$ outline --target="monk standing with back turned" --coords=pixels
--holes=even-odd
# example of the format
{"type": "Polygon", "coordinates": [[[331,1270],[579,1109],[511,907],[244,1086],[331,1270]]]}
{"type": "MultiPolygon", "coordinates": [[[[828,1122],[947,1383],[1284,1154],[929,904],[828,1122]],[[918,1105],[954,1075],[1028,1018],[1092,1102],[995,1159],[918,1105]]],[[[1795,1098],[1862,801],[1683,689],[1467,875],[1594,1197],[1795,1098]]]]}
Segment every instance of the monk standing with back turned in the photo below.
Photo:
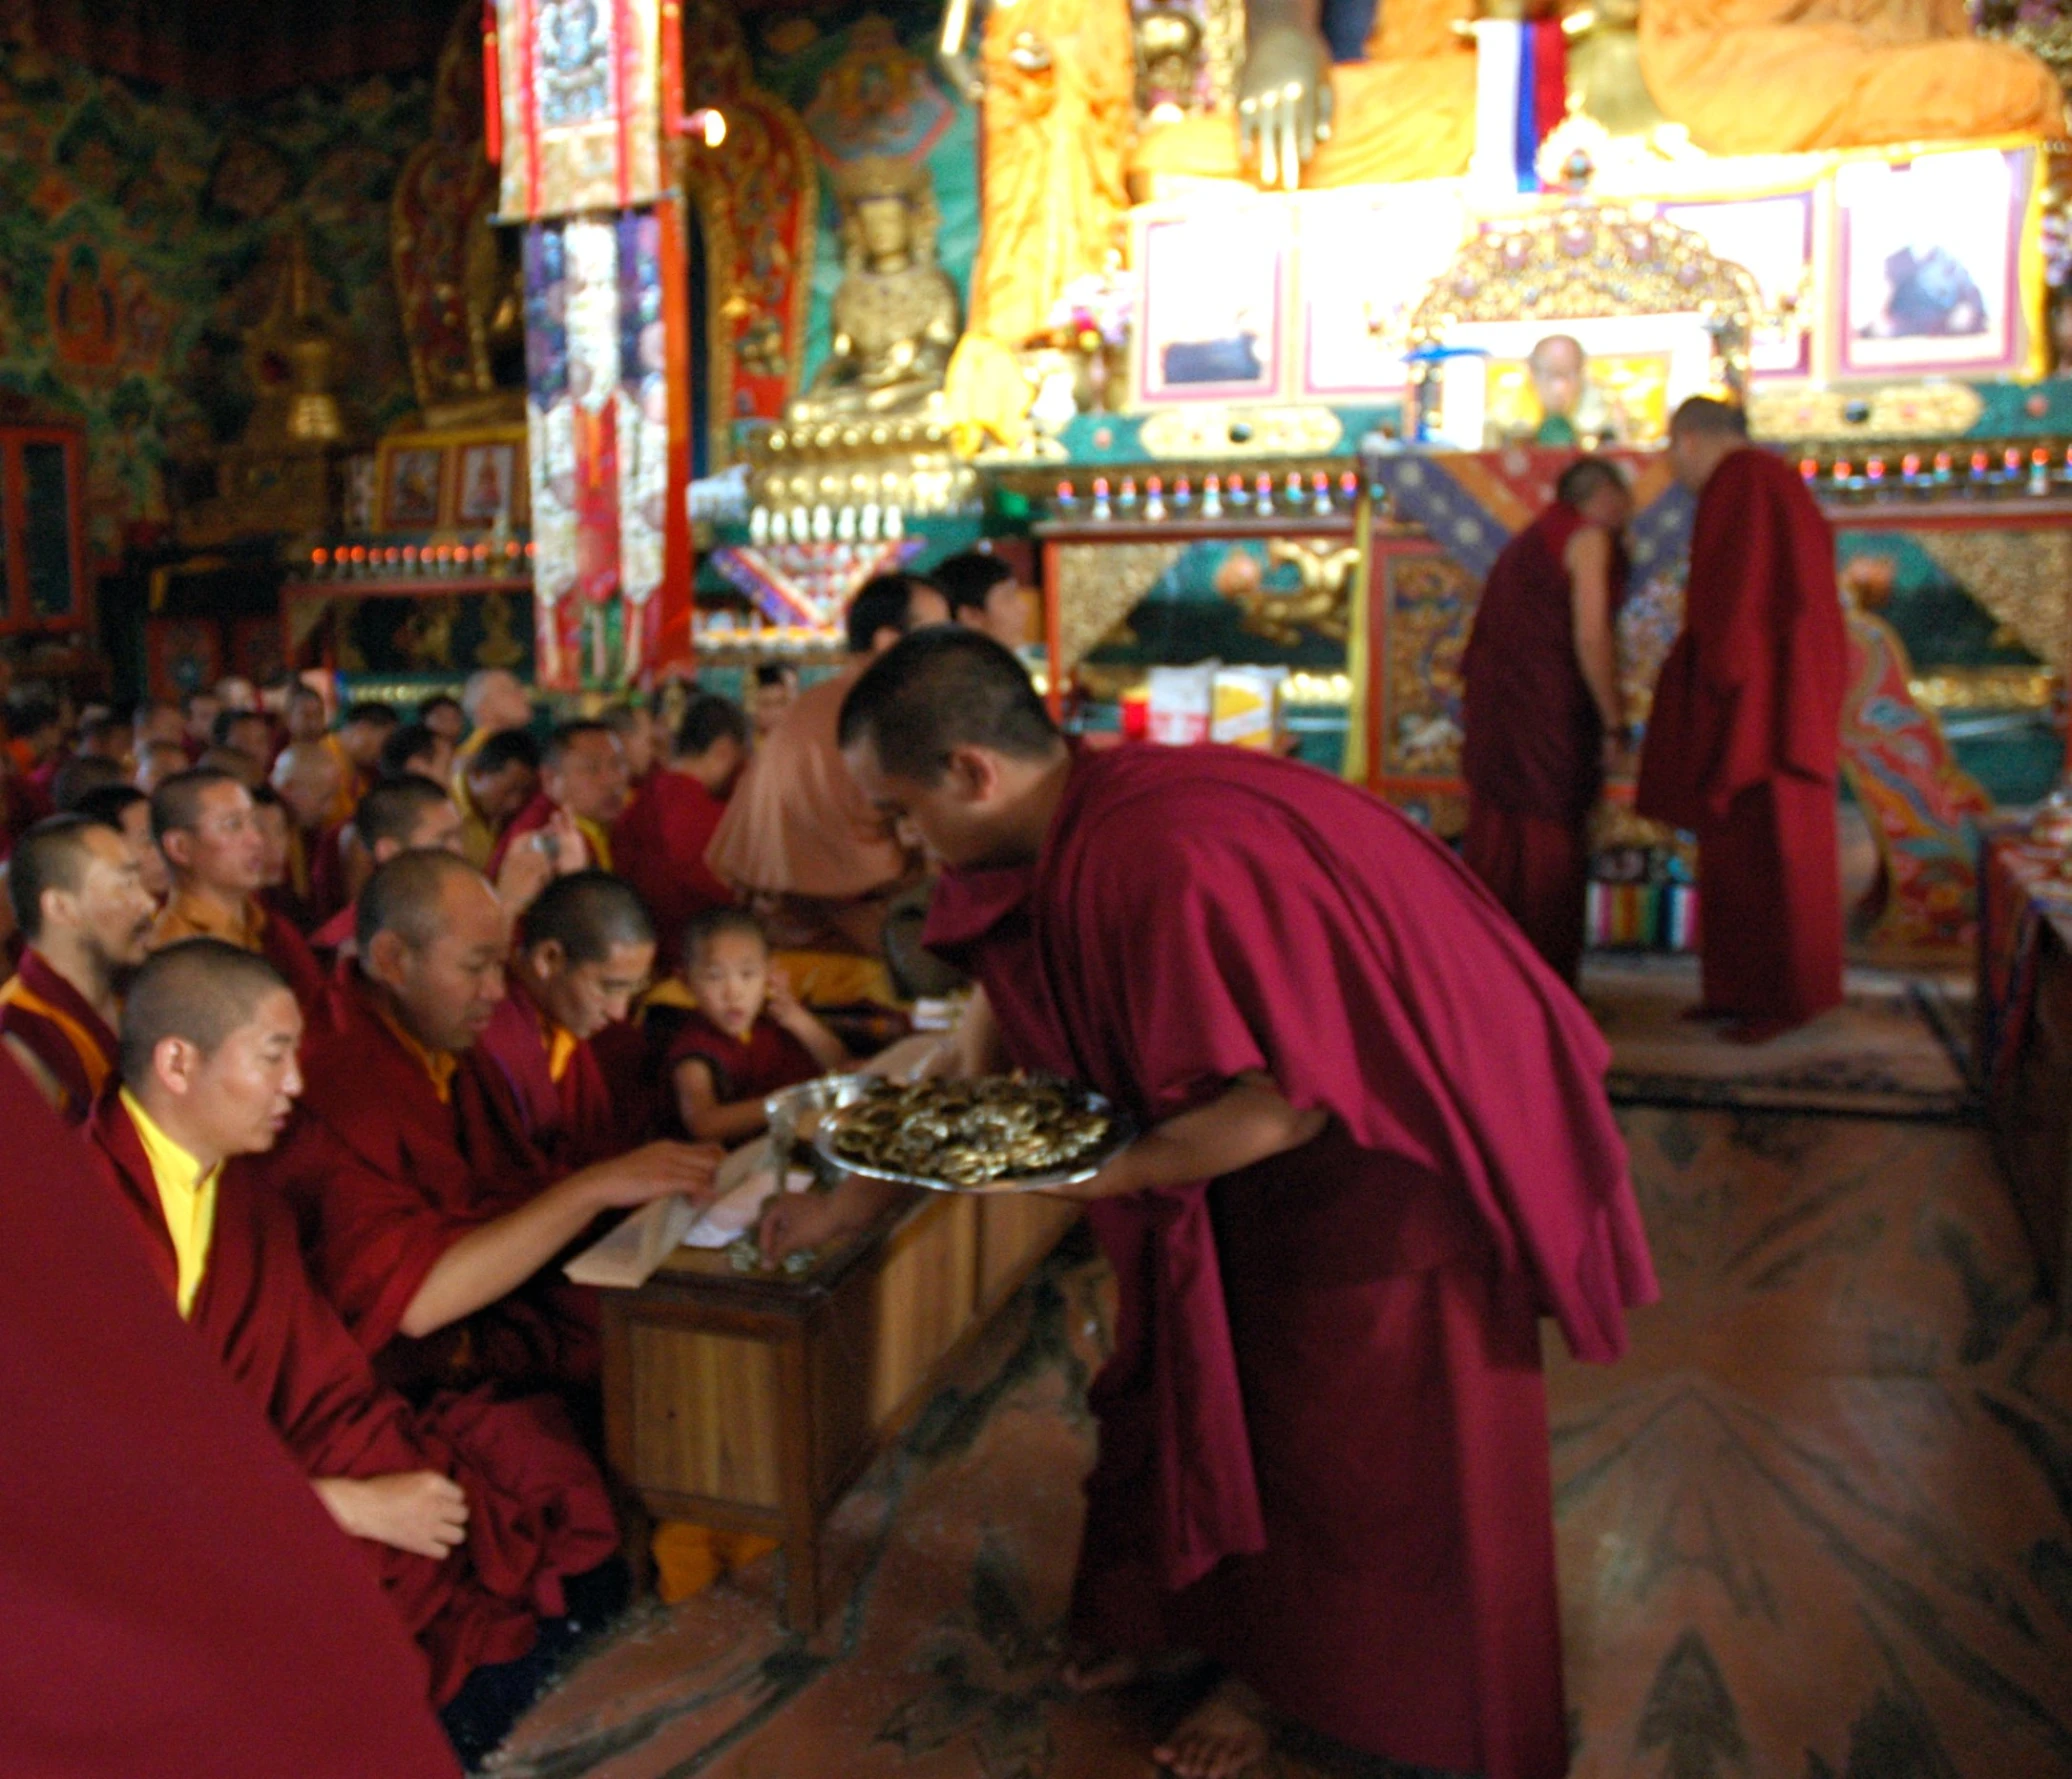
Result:
{"type": "Polygon", "coordinates": [[[1089,1395],[1100,1426],[1073,1604],[1073,1686],[1119,1683],[1151,1652],[1188,1648],[1220,1662],[1224,1679],[1157,1753],[1183,1779],[1233,1779],[1267,1755],[1269,1706],[1366,1752],[1496,1779],[1553,1779],[1568,1766],[1538,1317],[1554,1313],[1579,1357],[1609,1361],[1624,1348],[1624,1309],[1654,1296],[1653,1274],[1601,1076],[1607,1049],[1580,1006],[1440,843],[1370,796],[1308,767],[1227,747],[1076,752],[1058,733],[1015,656],[975,631],[947,628],[909,636],[859,677],[841,712],[844,759],[879,812],[910,825],[943,864],[926,942],[980,978],[994,1046],[966,1036],[968,1065],[1058,1071],[1124,1106],[1144,1134],[1080,1189],[1118,1284],[1116,1347],[1089,1395]]]}
{"type": "Polygon", "coordinates": [[[1692,534],[1684,626],[1661,670],[1643,747],[1637,801],[1640,813],[1697,834],[1703,1001],[1694,1016],[1725,1019],[1736,1042],[1761,1042],[1812,1019],[1842,999],[1842,927],[1836,818],[1840,712],[1848,675],[1847,636],[1835,577],[1833,533],[1792,464],[1750,445],[1741,410],[1701,397],[1683,403],[1672,420],[1670,455],[1680,483],[1700,497],[1692,534]]]}

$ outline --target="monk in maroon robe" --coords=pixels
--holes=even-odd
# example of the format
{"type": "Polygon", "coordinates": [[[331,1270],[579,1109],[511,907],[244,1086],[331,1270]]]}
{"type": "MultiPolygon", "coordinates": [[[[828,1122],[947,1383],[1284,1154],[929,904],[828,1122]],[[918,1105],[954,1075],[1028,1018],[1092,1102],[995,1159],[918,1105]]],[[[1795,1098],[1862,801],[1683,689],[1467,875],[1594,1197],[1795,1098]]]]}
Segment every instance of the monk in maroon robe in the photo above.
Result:
{"type": "MultiPolygon", "coordinates": [[[[845,758],[875,807],[910,824],[945,865],[927,941],[979,977],[1006,1062],[1074,1076],[1113,1098],[1144,1134],[1082,1190],[1120,1289],[1115,1352],[1091,1392],[1101,1431],[1072,1616],[1083,1645],[1118,1653],[1186,1646],[1225,1663],[1229,1677],[1157,1754],[1189,1779],[1237,1775],[1267,1752],[1260,1700],[1361,1750],[1498,1779],[1551,1779],[1567,1767],[1539,1316],[1553,1313],[1579,1357],[1610,1361],[1623,1349],[1625,1308],[1654,1297],[1655,1281],[1601,1076],[1608,1051],[1581,1008],[1445,847],[1368,795],[1302,766],[1236,749],[1069,751],[1013,655],[971,631],[911,636],[860,679],[842,715],[845,758]]],[[[1067,1675],[1082,1684],[1122,1677],[1124,1664],[1088,1656],[1067,1675]]]]}
{"type": "Polygon", "coordinates": [[[426,1703],[426,1668],[359,1552],[340,1536],[301,1472],[244,1391],[183,1327],[136,1238],[134,1222],[81,1145],[45,1106],[19,1070],[0,1065],[0,1127],[8,1132],[10,1166],[0,1170],[0,1221],[7,1229],[8,1263],[0,1272],[0,1464],[0,1606],[7,1624],[8,1697],[5,1765],[11,1773],[96,1779],[207,1772],[216,1779],[455,1779],[460,1770],[426,1703]]]}
{"type": "Polygon", "coordinates": [[[534,1649],[543,1621],[567,1616],[566,1584],[614,1562],[618,1537],[605,1487],[555,1401],[444,1396],[418,1412],[377,1382],[367,1360],[308,1281],[288,1207],[255,1184],[245,1158],[270,1147],[301,1085],[295,1055],[303,1021],[284,982],[262,959],[205,939],[163,951],[137,975],[126,1010],[123,1085],[97,1104],[92,1143],[133,1216],[165,1295],[281,1438],[429,1658],[432,1703],[450,1706],[476,1671],[520,1662],[534,1649]]]}
{"type": "Polygon", "coordinates": [[[1560,477],[1556,501],[1504,549],[1486,580],[1464,661],[1465,712],[1462,760],[1470,811],[1461,855],[1559,976],[1573,986],[1581,968],[1589,866],[1589,821],[1602,788],[1607,737],[1622,744],[1625,726],[1615,655],[1615,618],[1625,595],[1628,567],[1620,536],[1633,508],[1622,473],[1605,459],[1583,457],[1560,477]]]}
{"type": "Polygon", "coordinates": [[[603,1031],[628,1020],[633,1000],[648,983],[656,953],[655,934],[640,900],[625,881],[594,869],[556,878],[523,912],[506,976],[506,993],[470,1056],[509,1101],[513,1119],[543,1159],[543,1171],[555,1178],[627,1149],[612,1092],[591,1044],[603,1031]]]}
{"type": "Polygon", "coordinates": [[[0,1039],[67,1123],[82,1123],[116,1063],[117,978],[144,961],[156,916],[156,903],[143,886],[133,851],[119,828],[82,815],[61,815],[35,825],[18,842],[9,864],[8,894],[26,947],[17,974],[0,989],[0,1039]]]}
{"type": "Polygon", "coordinates": [[[637,780],[627,807],[612,828],[612,850],[618,871],[645,902],[657,933],[657,970],[672,975],[680,967],[682,934],[692,919],[706,910],[731,905],[734,892],[709,867],[705,856],[726,809],[725,797],[746,760],[747,722],[744,713],[730,700],[709,693],[693,699],[680,721],[670,758],[637,780]]]}
{"type": "Polygon", "coordinates": [[[356,959],[342,966],[311,1018],[301,1057],[307,1085],[294,1127],[264,1166],[302,1214],[314,1277],[385,1376],[408,1387],[493,1380],[589,1387],[598,1367],[595,1294],[562,1278],[558,1262],[603,1213],[675,1192],[708,1193],[719,1152],[665,1142],[559,1177],[518,1121],[511,1100],[470,1052],[502,1001],[509,921],[489,884],[465,861],[446,851],[404,852],[379,869],[360,896],[356,959]]]}
{"type": "Polygon", "coordinates": [[[1702,1003],[1698,1013],[1733,1021],[1730,1037],[1757,1042],[1816,1017],[1842,999],[1842,924],[1836,817],[1840,714],[1848,676],[1847,635],[1836,583],[1832,531],[1792,465],[1750,445],[1740,410],[1695,397],[1673,417],[1670,454],[1680,481],[1700,497],[1692,537],[1684,626],[1660,674],[1642,753],[1637,805],[1642,814],[1694,832],[1698,842],[1702,1003]]]}

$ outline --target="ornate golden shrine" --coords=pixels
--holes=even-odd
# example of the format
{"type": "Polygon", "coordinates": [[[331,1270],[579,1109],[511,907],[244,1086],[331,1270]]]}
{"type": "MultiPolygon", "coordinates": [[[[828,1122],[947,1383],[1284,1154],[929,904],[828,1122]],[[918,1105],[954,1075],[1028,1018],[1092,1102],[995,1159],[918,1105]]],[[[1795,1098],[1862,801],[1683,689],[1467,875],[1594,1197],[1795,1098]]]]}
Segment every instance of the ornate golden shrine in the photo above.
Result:
{"type": "Polygon", "coordinates": [[[1746,379],[1748,338],[1763,306],[1754,278],[1745,268],[1716,254],[1700,235],[1665,220],[1615,206],[1570,203],[1548,214],[1492,226],[1469,240],[1412,314],[1408,331],[1412,345],[1438,344],[1460,323],[1491,321],[1570,321],[1605,317],[1696,314],[1712,335],[1718,380],[1738,389],[1746,379]]]}

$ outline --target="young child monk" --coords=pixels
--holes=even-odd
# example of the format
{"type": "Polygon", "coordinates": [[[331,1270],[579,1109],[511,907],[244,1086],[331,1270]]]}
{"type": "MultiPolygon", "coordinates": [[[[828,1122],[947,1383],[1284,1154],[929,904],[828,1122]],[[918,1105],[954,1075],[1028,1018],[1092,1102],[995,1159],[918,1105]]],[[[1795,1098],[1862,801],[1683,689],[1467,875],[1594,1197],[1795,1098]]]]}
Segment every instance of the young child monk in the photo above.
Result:
{"type": "Polygon", "coordinates": [[[736,1146],[760,1134],[767,1126],[762,1102],[770,1094],[850,1065],[853,1060],[841,1040],[795,998],[781,972],[772,970],[768,941],[756,919],[744,910],[729,908],[698,915],[686,928],[683,977],[698,1005],[669,1051],[665,1069],[681,1123],[693,1138],[736,1146]]]}
{"type": "Polygon", "coordinates": [[[613,1516],[601,1480],[555,1401],[443,1394],[418,1411],[376,1380],[369,1360],[307,1278],[288,1205],[255,1185],[243,1159],[272,1148],[303,1086],[296,1055],[304,1021],[283,977],[262,957],[216,939],[192,939],[160,950],[136,973],[123,1008],[120,1090],[101,1099],[89,1128],[94,1148],[137,1222],[160,1282],[182,1317],[272,1424],[341,1531],[353,1538],[428,1660],[431,1698],[464,1760],[493,1748],[581,1628],[617,1611],[627,1586],[613,1516]]]}

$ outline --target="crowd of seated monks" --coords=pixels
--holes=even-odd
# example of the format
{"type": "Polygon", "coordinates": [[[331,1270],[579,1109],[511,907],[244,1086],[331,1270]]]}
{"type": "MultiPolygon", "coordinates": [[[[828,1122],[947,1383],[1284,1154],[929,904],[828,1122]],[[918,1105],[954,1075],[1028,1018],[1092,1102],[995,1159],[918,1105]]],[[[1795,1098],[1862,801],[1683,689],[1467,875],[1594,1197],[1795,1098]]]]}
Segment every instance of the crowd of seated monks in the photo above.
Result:
{"type": "MultiPolygon", "coordinates": [[[[539,738],[525,688],[493,672],[404,720],[386,705],[353,704],[335,717],[300,683],[262,710],[236,689],[65,725],[40,693],[13,694],[5,762],[9,977],[0,989],[0,1044],[80,1138],[141,1239],[161,1288],[288,1448],[343,1535],[355,1540],[425,1660],[427,1693],[465,1761],[486,1755],[577,1642],[622,1606],[630,1583],[600,1454],[597,1303],[560,1265],[620,1212],[672,1192],[708,1192],[723,1149],[760,1129],[762,1095],[848,1061],[851,1045],[794,997],[758,923],[704,861],[732,784],[790,686],[774,673],[758,689],[758,722],[725,698],[693,695],[662,734],[644,706],[556,726],[539,738]]],[[[744,1554],[686,1526],[706,1562],[744,1554]]]]}

